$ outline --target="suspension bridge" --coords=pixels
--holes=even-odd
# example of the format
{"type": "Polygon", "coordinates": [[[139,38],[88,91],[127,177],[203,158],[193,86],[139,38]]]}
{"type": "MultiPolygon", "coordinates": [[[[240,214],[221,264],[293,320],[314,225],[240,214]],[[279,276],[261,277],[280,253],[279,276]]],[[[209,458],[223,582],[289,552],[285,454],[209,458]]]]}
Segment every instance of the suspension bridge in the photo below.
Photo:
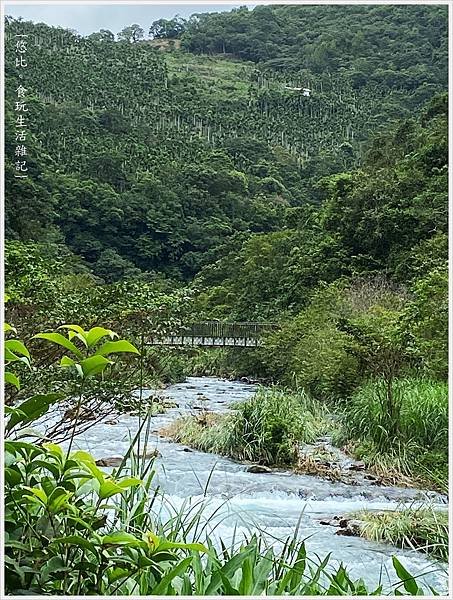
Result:
{"type": "Polygon", "coordinates": [[[244,322],[237,322],[229,323],[214,321],[206,321],[208,322],[195,323],[182,328],[174,334],[155,335],[148,339],[148,344],[156,346],[197,346],[220,347],[242,347],[247,348],[261,346],[263,336],[279,328],[278,324],[272,323],[244,322]]]}

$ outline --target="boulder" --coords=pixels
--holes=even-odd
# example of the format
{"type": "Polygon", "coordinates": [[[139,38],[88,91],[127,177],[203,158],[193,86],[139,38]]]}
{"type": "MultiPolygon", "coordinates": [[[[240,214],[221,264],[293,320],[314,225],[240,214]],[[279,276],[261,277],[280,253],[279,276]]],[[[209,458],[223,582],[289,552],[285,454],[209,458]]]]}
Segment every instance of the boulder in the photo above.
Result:
{"type": "Polygon", "coordinates": [[[361,461],[349,465],[349,470],[356,471],[361,471],[365,470],[365,463],[361,461]]]}
{"type": "Polygon", "coordinates": [[[145,448],[144,458],[157,458],[162,456],[162,455],[158,450],[157,448],[150,448],[152,449],[145,448]]]}
{"type": "Polygon", "coordinates": [[[339,522],[340,529],[336,533],[337,535],[350,536],[360,536],[364,522],[358,519],[354,519],[342,518],[339,522]]]}
{"type": "Polygon", "coordinates": [[[271,473],[272,471],[269,467],[262,465],[250,465],[246,470],[247,472],[252,473],[271,473]]]}
{"type": "Polygon", "coordinates": [[[98,466],[109,467],[113,467],[118,466],[122,463],[123,459],[123,457],[119,457],[116,456],[112,457],[107,457],[96,460],[96,465],[98,466]]]}

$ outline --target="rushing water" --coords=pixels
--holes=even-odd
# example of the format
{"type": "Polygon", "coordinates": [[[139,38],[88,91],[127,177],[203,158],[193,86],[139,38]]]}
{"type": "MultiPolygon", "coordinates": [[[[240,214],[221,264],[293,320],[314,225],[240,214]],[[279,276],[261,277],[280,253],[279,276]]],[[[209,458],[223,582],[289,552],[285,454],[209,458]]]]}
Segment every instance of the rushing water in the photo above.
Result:
{"type": "MultiPolygon", "coordinates": [[[[325,480],[315,476],[299,475],[284,471],[260,474],[248,473],[245,466],[219,456],[186,449],[159,436],[159,430],[182,414],[195,413],[202,406],[209,411],[224,412],[232,402],[249,398],[255,391],[254,386],[215,378],[189,378],[186,382],[171,386],[164,393],[179,406],[153,418],[148,449],[156,447],[162,455],[155,462],[157,472],[155,480],[166,495],[163,506],[169,501],[173,507],[180,507],[189,500],[193,503],[206,500],[205,516],[214,536],[231,542],[235,531],[236,539],[257,529],[275,543],[292,535],[300,520],[298,538],[305,539],[309,555],[323,558],[332,551],[332,564],[345,563],[353,577],[361,577],[370,585],[377,585],[380,579],[386,586],[396,580],[391,559],[395,554],[413,575],[425,574],[422,580],[440,590],[446,589],[446,576],[443,566],[433,562],[419,552],[396,549],[388,544],[370,542],[360,538],[335,535],[335,528],[319,524],[320,517],[339,515],[363,508],[376,509],[389,509],[422,501],[425,497],[423,492],[411,489],[370,485],[353,486],[325,480]]],[[[76,445],[91,452],[96,458],[124,455],[138,426],[138,417],[122,415],[116,424],[98,424],[77,438],[76,445]]]]}

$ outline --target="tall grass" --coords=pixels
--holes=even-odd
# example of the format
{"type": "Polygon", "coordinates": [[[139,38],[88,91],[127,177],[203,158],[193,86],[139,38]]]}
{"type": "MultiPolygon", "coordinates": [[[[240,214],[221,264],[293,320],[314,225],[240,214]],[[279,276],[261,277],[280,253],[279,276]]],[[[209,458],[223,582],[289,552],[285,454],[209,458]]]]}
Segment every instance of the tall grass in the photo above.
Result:
{"type": "MultiPolygon", "coordinates": [[[[405,442],[413,442],[426,449],[446,451],[448,444],[448,387],[447,383],[408,378],[393,381],[392,390],[398,404],[399,421],[397,425],[398,439],[405,442]]],[[[345,423],[348,432],[358,439],[370,438],[383,449],[388,448],[396,440],[389,438],[389,432],[393,430],[393,424],[389,424],[390,417],[382,400],[386,383],[379,379],[370,382],[362,387],[353,397],[347,408],[347,416],[345,423]]]]}
{"type": "Polygon", "coordinates": [[[192,417],[185,417],[173,423],[166,433],[176,441],[186,444],[206,452],[213,452],[239,460],[253,461],[265,465],[289,465],[297,459],[299,444],[312,442],[320,435],[326,432],[328,425],[322,406],[311,399],[303,392],[291,393],[275,388],[273,389],[261,389],[250,399],[233,405],[231,413],[225,415],[203,414],[192,417]]]}
{"type": "Polygon", "coordinates": [[[380,512],[361,511],[354,516],[364,522],[360,534],[371,541],[384,541],[403,548],[409,548],[421,550],[445,561],[448,560],[448,512],[436,510],[428,505],[417,508],[405,508],[401,510],[380,512]]]}
{"type": "Polygon", "coordinates": [[[361,443],[362,457],[379,466],[393,465],[404,474],[430,479],[438,484],[445,482],[448,476],[448,383],[412,378],[393,380],[391,391],[396,409],[390,415],[384,398],[387,391],[386,382],[381,379],[370,381],[357,391],[345,409],[343,439],[357,440],[361,443]]]}

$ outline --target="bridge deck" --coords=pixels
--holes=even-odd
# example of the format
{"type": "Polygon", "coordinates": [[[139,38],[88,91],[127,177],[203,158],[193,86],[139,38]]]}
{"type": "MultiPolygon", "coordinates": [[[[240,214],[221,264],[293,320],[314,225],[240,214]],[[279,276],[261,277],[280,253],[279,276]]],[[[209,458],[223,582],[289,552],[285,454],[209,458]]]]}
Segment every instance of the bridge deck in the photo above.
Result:
{"type": "Polygon", "coordinates": [[[279,327],[273,323],[254,323],[250,322],[232,323],[225,323],[214,321],[197,323],[183,328],[177,333],[158,336],[151,336],[147,342],[150,345],[177,346],[199,346],[222,347],[256,347],[261,345],[263,334],[276,330],[279,327]]]}

